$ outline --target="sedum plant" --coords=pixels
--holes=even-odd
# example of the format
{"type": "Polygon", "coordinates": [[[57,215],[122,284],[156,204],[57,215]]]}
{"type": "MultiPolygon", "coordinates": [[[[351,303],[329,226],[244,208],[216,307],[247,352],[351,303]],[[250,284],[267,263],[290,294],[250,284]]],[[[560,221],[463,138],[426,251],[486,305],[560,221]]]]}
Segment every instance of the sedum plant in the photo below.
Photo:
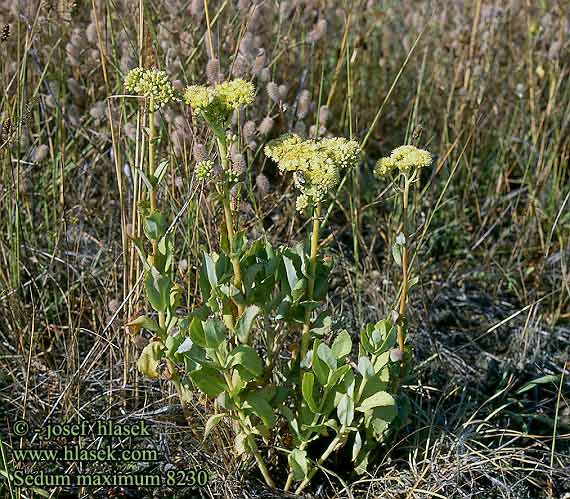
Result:
{"type": "MultiPolygon", "coordinates": [[[[190,85],[181,97],[196,118],[207,124],[216,147],[216,156],[200,160],[195,166],[195,176],[210,187],[221,211],[219,250],[202,254],[199,274],[200,294],[188,306],[191,312],[181,315],[181,287],[176,283],[173,268],[173,244],[165,215],[158,209],[156,192],[164,173],[161,166],[155,169],[155,137],[154,112],[178,98],[163,72],[139,69],[132,70],[125,80],[126,89],[140,97],[148,116],[148,166],[142,174],[149,195],[140,207],[146,242],[134,240],[144,264],[144,290],[152,312],[130,321],[131,332],[143,328],[153,333],[152,341],[144,348],[137,363],[139,371],[152,378],[162,377],[172,382],[184,406],[196,391],[214,401],[215,412],[206,422],[204,439],[223,419],[233,422],[235,452],[254,459],[268,486],[276,487],[262,448],[269,445],[282,450],[290,469],[283,489],[288,490],[296,483],[296,493],[302,491],[335,450],[347,447],[357,472],[365,472],[371,455],[405,416],[397,393],[404,364],[403,343],[396,349],[405,310],[394,321],[387,319],[366,326],[357,334],[332,331],[332,321],[323,305],[327,294],[330,263],[319,255],[320,215],[330,191],[338,186],[344,173],[360,163],[361,149],[356,142],[342,138],[302,139],[292,133],[272,141],[265,147],[265,155],[276,163],[282,174],[290,174],[299,193],[296,203],[298,212],[308,212],[312,218],[312,229],[304,241],[292,247],[272,245],[261,239],[249,242],[233,211],[232,197],[238,196],[244,182],[244,172],[235,168],[228,152],[242,147],[231,127],[231,116],[253,102],[255,90],[251,83],[238,79],[209,86],[190,85]],[[312,456],[311,444],[321,438],[325,443],[321,456],[312,456]],[[286,424],[290,439],[280,429],[286,424]]],[[[382,174],[394,171],[403,159],[399,156],[390,163],[381,160],[382,174]]],[[[407,185],[413,181],[416,165],[408,154],[407,185]]]]}
{"type": "Polygon", "coordinates": [[[380,159],[376,164],[374,171],[375,175],[380,178],[388,176],[394,177],[395,185],[401,194],[402,206],[403,229],[396,239],[392,252],[395,260],[402,270],[402,282],[398,306],[396,322],[397,324],[399,352],[394,352],[392,356],[404,365],[405,343],[405,311],[408,292],[411,284],[415,283],[417,279],[410,279],[408,261],[409,245],[408,241],[409,235],[408,224],[409,212],[408,208],[410,189],[413,184],[418,181],[420,170],[431,165],[432,161],[431,155],[428,151],[417,148],[411,145],[404,145],[393,150],[390,156],[380,159]]]}

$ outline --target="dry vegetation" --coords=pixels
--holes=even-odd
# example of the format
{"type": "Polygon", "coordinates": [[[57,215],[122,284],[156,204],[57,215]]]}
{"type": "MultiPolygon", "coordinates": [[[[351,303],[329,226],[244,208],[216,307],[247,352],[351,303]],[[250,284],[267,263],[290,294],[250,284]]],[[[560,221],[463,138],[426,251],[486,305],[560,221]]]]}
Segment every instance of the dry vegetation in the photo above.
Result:
{"type": "MultiPolygon", "coordinates": [[[[261,152],[267,141],[291,129],[304,136],[339,135],[359,140],[367,154],[358,171],[346,177],[324,216],[326,238],[321,248],[335,259],[329,304],[336,327],[358,331],[360,325],[389,313],[398,295],[391,249],[402,217],[391,185],[372,178],[373,163],[400,143],[413,143],[437,155],[412,198],[414,268],[422,278],[411,293],[410,338],[415,354],[414,378],[406,389],[413,403],[409,423],[383,451],[365,476],[349,475],[341,452],[330,465],[331,473],[314,479],[310,491],[315,497],[442,498],[570,498],[570,367],[567,363],[570,340],[570,5],[558,0],[387,1],[295,0],[43,1],[5,0],[0,2],[1,46],[0,159],[0,478],[12,469],[11,448],[19,446],[9,427],[19,417],[37,424],[77,417],[147,418],[156,435],[144,443],[165,457],[157,467],[207,465],[212,475],[209,486],[198,491],[88,489],[66,494],[50,489],[46,497],[289,497],[266,489],[253,463],[234,457],[230,426],[221,426],[203,443],[200,438],[212,403],[195,397],[186,420],[168,383],[139,378],[134,361],[150,336],[128,336],[123,325],[144,310],[140,262],[127,235],[142,232],[136,208],[144,185],[136,170],[145,161],[144,118],[135,100],[124,98],[123,80],[128,70],[139,65],[164,69],[176,85],[212,83],[233,76],[253,81],[257,89],[256,103],[234,120],[246,145],[248,190],[235,205],[251,239],[266,237],[281,244],[301,240],[306,219],[296,214],[292,185],[261,152]],[[541,377],[548,382],[525,385],[541,377]]],[[[196,161],[215,147],[204,127],[181,102],[156,116],[159,161],[167,160],[167,173],[158,197],[174,224],[179,279],[189,307],[200,300],[197,279],[201,251],[218,246],[217,206],[194,174],[196,161]]],[[[287,473],[276,448],[262,448],[275,476],[283,481],[287,473]]],[[[0,497],[42,497],[39,490],[22,490],[19,496],[0,480],[0,497]]]]}

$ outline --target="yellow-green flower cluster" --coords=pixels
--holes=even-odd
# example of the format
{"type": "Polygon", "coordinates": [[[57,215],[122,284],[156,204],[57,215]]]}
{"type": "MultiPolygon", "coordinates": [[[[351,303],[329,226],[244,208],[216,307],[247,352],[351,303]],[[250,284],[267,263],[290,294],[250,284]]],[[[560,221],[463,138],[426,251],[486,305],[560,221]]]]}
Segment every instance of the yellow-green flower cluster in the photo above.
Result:
{"type": "Polygon", "coordinates": [[[214,165],[213,160],[203,160],[196,164],[196,177],[200,180],[205,180],[211,175],[214,165]]]}
{"type": "Polygon", "coordinates": [[[215,86],[214,89],[227,106],[233,110],[237,110],[241,107],[251,104],[254,100],[255,92],[255,88],[253,84],[242,79],[233,80],[221,83],[215,86]]]}
{"type": "Polygon", "coordinates": [[[411,171],[431,165],[432,161],[432,157],[429,152],[411,145],[403,145],[393,150],[390,156],[382,158],[378,161],[375,167],[374,172],[376,176],[383,176],[388,174],[397,169],[403,174],[408,175],[411,171]]]}
{"type": "Polygon", "coordinates": [[[241,79],[224,82],[210,87],[195,85],[187,87],[183,97],[185,102],[192,107],[195,112],[201,112],[210,123],[216,126],[225,126],[233,111],[252,103],[254,99],[255,89],[254,85],[241,79]]]}
{"type": "Polygon", "coordinates": [[[265,154],[276,162],[282,172],[289,171],[294,172],[294,182],[301,192],[297,200],[297,208],[300,212],[313,202],[322,201],[328,192],[339,184],[342,171],[356,166],[359,160],[361,151],[358,143],[341,138],[328,138],[303,140],[295,134],[287,134],[269,143],[265,148],[265,154]]]}
{"type": "Polygon", "coordinates": [[[125,87],[127,91],[135,93],[140,96],[151,98],[154,103],[154,108],[160,108],[174,100],[175,100],[175,91],[165,71],[161,71],[154,69],[135,68],[128,73],[125,79],[125,87]]]}
{"type": "Polygon", "coordinates": [[[204,109],[212,102],[213,98],[212,93],[210,88],[204,86],[196,85],[192,85],[186,88],[183,98],[185,102],[189,105],[195,110],[200,110],[204,109]]]}

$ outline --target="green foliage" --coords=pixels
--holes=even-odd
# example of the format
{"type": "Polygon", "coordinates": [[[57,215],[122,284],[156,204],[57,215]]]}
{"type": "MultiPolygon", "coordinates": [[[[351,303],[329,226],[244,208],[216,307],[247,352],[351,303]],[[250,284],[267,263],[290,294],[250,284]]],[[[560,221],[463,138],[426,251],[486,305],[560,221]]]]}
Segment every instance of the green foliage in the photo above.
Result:
{"type": "MultiPolygon", "coordinates": [[[[134,334],[144,328],[155,335],[141,354],[137,367],[146,377],[157,378],[163,374],[174,383],[183,405],[194,390],[216,401],[222,411],[208,418],[204,432],[204,439],[226,418],[238,423],[233,446],[238,454],[253,454],[268,484],[274,486],[257,448],[256,439],[280,438],[278,419],[289,425],[293,442],[282,444],[288,454],[290,473],[286,489],[296,480],[301,482],[300,491],[317,471],[316,458],[309,455],[308,444],[322,437],[334,438],[318,462],[323,463],[332,452],[350,444],[349,452],[358,474],[366,471],[370,454],[384,442],[392,425],[404,418],[394,396],[407,362],[391,361],[390,351],[396,347],[397,328],[404,328],[403,318],[399,317],[396,325],[387,319],[365,326],[358,336],[347,331],[333,332],[332,322],[323,305],[327,295],[331,263],[317,255],[320,205],[315,206],[313,230],[306,243],[275,247],[263,240],[248,241],[245,231],[233,231],[232,207],[228,203],[230,189],[241,182],[237,176],[225,175],[217,190],[225,214],[218,252],[202,252],[199,279],[202,304],[185,317],[178,315],[183,293],[172,271],[174,242],[167,234],[168,221],[156,207],[156,187],[164,175],[166,162],[162,162],[157,171],[144,176],[150,200],[140,205],[144,233],[153,251],[147,255],[142,241],[134,241],[145,267],[144,288],[146,296],[158,319],[145,314],[128,324],[134,334]],[[302,328],[302,335],[297,357],[282,361],[285,349],[302,328]],[[353,347],[353,339],[358,339],[357,352],[353,347]]],[[[194,110],[205,118],[214,133],[223,170],[228,170],[227,149],[232,134],[226,134],[228,107],[223,108],[223,118],[217,119],[223,98],[207,87],[189,87],[186,96],[194,110]]],[[[342,168],[358,161],[358,145],[339,139],[327,139],[303,152],[308,165],[316,153],[324,168],[323,146],[330,144],[329,154],[342,168]]],[[[394,247],[394,257],[401,264],[406,241],[402,236],[394,247]]],[[[236,101],[237,108],[251,99],[252,92],[236,101]]],[[[239,86],[233,85],[228,98],[239,95],[239,86]]]]}

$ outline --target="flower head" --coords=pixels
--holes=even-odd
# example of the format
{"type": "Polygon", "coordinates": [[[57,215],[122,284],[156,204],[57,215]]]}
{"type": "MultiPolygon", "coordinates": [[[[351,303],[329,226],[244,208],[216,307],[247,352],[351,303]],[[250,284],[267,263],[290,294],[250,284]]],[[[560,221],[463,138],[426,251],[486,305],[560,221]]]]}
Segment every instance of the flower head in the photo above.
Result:
{"type": "Polygon", "coordinates": [[[197,85],[193,85],[186,88],[183,97],[184,101],[189,105],[195,110],[200,110],[206,108],[211,102],[213,98],[212,94],[208,88],[204,86],[197,85]]]}
{"type": "Polygon", "coordinates": [[[185,102],[192,107],[193,111],[199,112],[213,125],[217,127],[225,127],[233,111],[238,109],[253,102],[255,91],[254,85],[241,79],[237,79],[218,84],[209,87],[205,86],[194,85],[187,87],[183,97],[185,102]]]}
{"type": "Polygon", "coordinates": [[[255,88],[253,84],[242,79],[235,79],[235,80],[224,82],[219,84],[214,87],[214,92],[222,99],[226,106],[234,110],[236,110],[253,102],[255,94],[255,88]]]}
{"type": "Polygon", "coordinates": [[[154,69],[135,68],[128,73],[125,79],[125,88],[129,91],[148,98],[151,98],[155,108],[160,108],[176,99],[174,89],[165,71],[161,71],[154,69]]]}
{"type": "Polygon", "coordinates": [[[374,172],[376,176],[383,176],[391,173],[394,169],[398,169],[402,173],[407,175],[410,171],[426,167],[432,164],[432,156],[428,151],[417,148],[411,145],[403,145],[393,150],[389,157],[381,158],[376,164],[374,172]]]}
{"type": "Polygon", "coordinates": [[[213,160],[204,160],[197,163],[196,168],[196,175],[199,180],[205,180],[210,177],[214,166],[213,160]]]}
{"type": "Polygon", "coordinates": [[[322,201],[328,192],[339,184],[342,171],[356,166],[359,160],[361,151],[358,143],[341,138],[328,138],[303,140],[295,134],[287,134],[269,143],[265,148],[265,154],[276,162],[282,172],[289,171],[293,172],[294,183],[301,193],[297,200],[297,209],[301,212],[309,203],[322,201]]]}

